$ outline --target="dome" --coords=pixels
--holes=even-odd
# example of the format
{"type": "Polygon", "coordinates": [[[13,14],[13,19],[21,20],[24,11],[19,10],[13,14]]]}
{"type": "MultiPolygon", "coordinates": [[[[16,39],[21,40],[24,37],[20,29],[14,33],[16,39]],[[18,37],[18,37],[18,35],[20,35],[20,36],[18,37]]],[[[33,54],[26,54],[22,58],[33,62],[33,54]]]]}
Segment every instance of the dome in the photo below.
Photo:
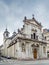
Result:
{"type": "Polygon", "coordinates": [[[4,38],[8,38],[9,37],[9,33],[7,29],[8,28],[6,28],[3,34],[4,38]]]}
{"type": "Polygon", "coordinates": [[[16,34],[15,30],[13,33],[14,37],[16,34]]]}
{"type": "Polygon", "coordinates": [[[4,34],[5,33],[9,33],[6,27],[4,34]]]}

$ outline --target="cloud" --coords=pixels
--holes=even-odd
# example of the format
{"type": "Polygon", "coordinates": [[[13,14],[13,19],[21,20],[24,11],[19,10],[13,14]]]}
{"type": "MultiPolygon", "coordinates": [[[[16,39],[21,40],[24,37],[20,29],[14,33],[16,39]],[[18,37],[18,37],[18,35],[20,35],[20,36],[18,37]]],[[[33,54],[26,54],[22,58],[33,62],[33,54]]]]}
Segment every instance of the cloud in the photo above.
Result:
{"type": "Polygon", "coordinates": [[[13,3],[9,6],[3,2],[0,2],[0,46],[3,42],[2,43],[3,39],[3,33],[5,30],[6,24],[8,28],[11,33],[12,33],[12,31],[16,30],[16,32],[19,27],[20,29],[21,25],[24,23],[19,24],[21,23],[20,22],[22,21],[20,21],[21,17],[17,16],[22,14],[22,8],[20,6],[19,9],[17,5],[16,7],[16,4],[13,3]],[[19,17],[19,18],[18,19],[18,17],[19,17]],[[19,26],[20,24],[20,26],[20,27],[19,26]],[[4,31],[3,32],[3,30],[4,30],[4,31]]]}
{"type": "MultiPolygon", "coordinates": [[[[0,38],[2,38],[3,40],[2,34],[4,31],[6,27],[7,24],[7,26],[9,31],[12,32],[15,30],[17,31],[17,29],[22,27],[23,23],[22,21],[24,16],[26,15],[28,18],[32,18],[32,14],[35,14],[35,18],[40,22],[41,22],[44,27],[49,28],[49,24],[48,26],[49,22],[49,6],[48,8],[49,4],[48,2],[49,0],[39,0],[41,1],[37,0],[0,0],[0,33],[1,31],[0,38]]],[[[1,44],[1,39],[0,42],[1,44]]]]}

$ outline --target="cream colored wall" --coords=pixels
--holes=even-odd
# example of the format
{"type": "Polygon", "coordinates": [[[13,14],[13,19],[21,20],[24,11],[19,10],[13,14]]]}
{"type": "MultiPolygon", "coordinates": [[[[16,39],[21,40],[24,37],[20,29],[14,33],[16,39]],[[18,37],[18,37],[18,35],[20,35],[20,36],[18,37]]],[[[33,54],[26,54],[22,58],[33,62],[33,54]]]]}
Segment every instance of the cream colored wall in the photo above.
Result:
{"type": "Polygon", "coordinates": [[[1,47],[0,51],[1,49],[1,55],[4,56],[4,47],[5,46],[1,47]]]}
{"type": "Polygon", "coordinates": [[[13,58],[14,56],[14,45],[12,45],[12,49],[11,53],[13,54],[11,54],[13,58]]]}
{"type": "Polygon", "coordinates": [[[14,45],[10,47],[9,46],[8,52],[10,53],[8,53],[10,57],[14,57],[14,53],[13,48],[14,50],[14,45]]]}
{"type": "Polygon", "coordinates": [[[10,50],[10,46],[8,49],[8,57],[10,57],[10,52],[11,54],[10,50]]]}
{"type": "Polygon", "coordinates": [[[20,57],[21,53],[20,55],[20,51],[21,51],[19,47],[19,42],[17,42],[17,43],[13,45],[8,48],[8,56],[11,57],[17,58],[20,57]]]}
{"type": "MultiPolygon", "coordinates": [[[[24,23],[25,26],[23,31],[25,31],[22,33],[27,34],[28,38],[31,38],[31,34],[35,33],[31,30],[33,29],[36,29],[37,30],[36,35],[38,35],[38,39],[41,40],[42,40],[42,28],[40,28],[37,26],[35,26],[38,25],[34,22],[36,24],[36,25],[33,24],[28,24],[24,23]]],[[[33,22],[33,21],[32,20],[32,22],[33,22]]]]}
{"type": "Polygon", "coordinates": [[[4,41],[4,56],[8,56],[8,49],[7,48],[10,43],[11,40],[9,38],[8,41],[7,39],[5,43],[4,41]]]}
{"type": "Polygon", "coordinates": [[[16,44],[13,45],[8,48],[8,56],[11,57],[17,58],[17,50],[16,52],[17,48],[16,44]]]}
{"type": "MultiPolygon", "coordinates": [[[[18,39],[17,42],[17,43],[13,45],[8,48],[8,55],[9,57],[20,58],[35,58],[33,56],[33,52],[34,48],[33,47],[33,51],[31,45],[34,44],[39,44],[39,49],[38,47],[37,49],[37,58],[42,58],[46,57],[46,54],[44,54],[43,47],[45,45],[40,45],[42,43],[37,43],[36,41],[36,43],[32,41],[29,41],[21,40],[21,43],[18,39]],[[26,51],[24,52],[22,52],[22,49],[21,44],[24,43],[25,43],[25,47],[26,51]]],[[[7,50],[6,49],[6,51],[7,51],[7,50]]]]}
{"type": "Polygon", "coordinates": [[[14,43],[14,54],[15,56],[13,57],[17,58],[18,54],[18,50],[17,46],[18,48],[17,44],[18,46],[17,42],[15,45],[14,43]]]}
{"type": "MultiPolygon", "coordinates": [[[[43,48],[44,44],[42,45],[40,45],[40,43],[38,43],[26,41],[22,40],[24,41],[19,42],[18,41],[16,45],[15,43],[15,57],[18,58],[26,58],[24,59],[29,58],[35,58],[33,56],[33,52],[34,48],[33,47],[33,51],[31,45],[34,44],[39,44],[39,46],[37,49],[37,58],[46,58],[47,56],[46,55],[46,51],[45,54],[43,48]],[[21,44],[24,43],[25,43],[25,47],[26,51],[24,52],[22,52],[22,49],[21,44]],[[16,50],[16,48],[17,49],[17,53],[16,50]],[[17,47],[18,47],[19,48],[17,48],[17,47]]],[[[46,46],[45,45],[45,47],[46,47],[46,46]]]]}

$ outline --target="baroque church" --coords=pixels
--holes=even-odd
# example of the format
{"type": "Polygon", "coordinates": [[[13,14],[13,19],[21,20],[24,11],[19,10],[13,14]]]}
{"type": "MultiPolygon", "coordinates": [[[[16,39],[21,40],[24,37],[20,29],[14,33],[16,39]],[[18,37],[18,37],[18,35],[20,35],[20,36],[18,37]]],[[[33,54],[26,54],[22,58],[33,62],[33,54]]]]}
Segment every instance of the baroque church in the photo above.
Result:
{"type": "Polygon", "coordinates": [[[4,40],[3,47],[4,47],[2,55],[6,57],[8,57],[20,59],[38,59],[47,58],[47,46],[48,42],[45,41],[45,38],[43,32],[41,23],[38,22],[34,17],[33,15],[33,18],[29,19],[28,20],[26,16],[25,16],[23,21],[24,23],[23,28],[19,29],[18,28],[18,33],[17,33],[14,31],[12,36],[10,38],[9,36],[10,32],[9,34],[7,27],[6,30],[5,30],[3,35],[4,37],[3,42],[4,40]]]}

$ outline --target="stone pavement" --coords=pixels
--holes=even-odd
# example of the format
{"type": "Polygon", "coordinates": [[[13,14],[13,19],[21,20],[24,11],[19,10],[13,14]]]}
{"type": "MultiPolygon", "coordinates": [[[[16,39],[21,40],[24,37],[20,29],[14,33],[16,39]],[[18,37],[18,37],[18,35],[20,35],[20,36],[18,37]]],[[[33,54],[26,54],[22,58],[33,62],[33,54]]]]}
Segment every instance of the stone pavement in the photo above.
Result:
{"type": "Polygon", "coordinates": [[[1,62],[0,60],[0,65],[49,65],[49,60],[39,60],[29,61],[25,61],[21,60],[23,61],[18,60],[14,60],[10,59],[2,58],[1,62]]]}
{"type": "Polygon", "coordinates": [[[30,62],[26,61],[17,61],[15,62],[8,62],[0,63],[0,65],[49,65],[49,62],[43,62],[45,63],[40,62],[36,62],[28,61],[30,62]]]}

